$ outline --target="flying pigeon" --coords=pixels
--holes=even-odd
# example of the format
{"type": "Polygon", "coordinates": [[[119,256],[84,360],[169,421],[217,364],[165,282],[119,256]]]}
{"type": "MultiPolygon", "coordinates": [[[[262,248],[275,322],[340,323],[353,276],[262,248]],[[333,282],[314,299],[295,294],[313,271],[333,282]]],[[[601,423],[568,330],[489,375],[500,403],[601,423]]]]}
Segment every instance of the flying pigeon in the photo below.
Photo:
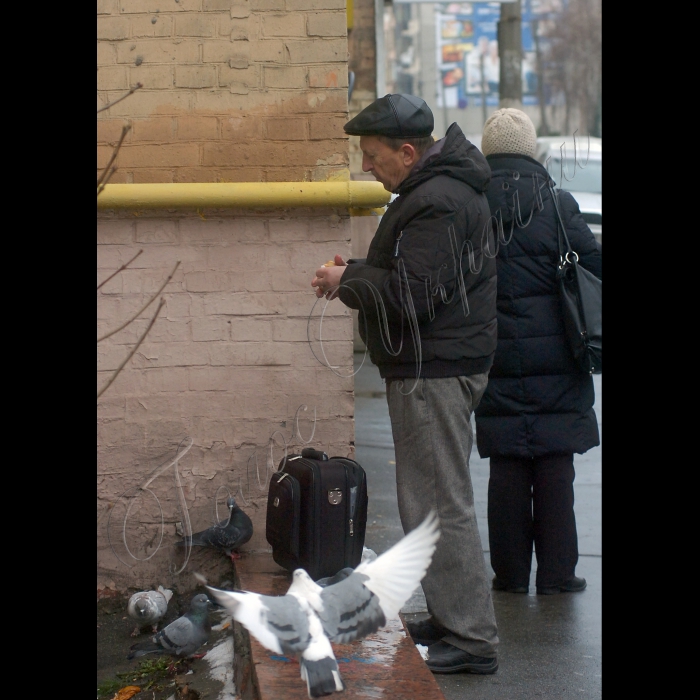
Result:
{"type": "Polygon", "coordinates": [[[250,631],[262,645],[276,653],[294,655],[299,659],[302,679],[306,681],[309,698],[314,698],[345,690],[330,642],[345,644],[374,632],[386,623],[387,619],[395,618],[423,578],[432,559],[439,533],[436,514],[431,513],[425,521],[386,552],[372,561],[361,562],[354,571],[342,570],[324,587],[315,583],[303,569],[294,570],[292,583],[285,596],[267,596],[245,591],[225,591],[206,586],[209,592],[233,617],[250,631]]]}
{"type": "Polygon", "coordinates": [[[137,626],[130,636],[137,636],[140,632],[140,628],[151,625],[154,633],[157,631],[157,623],[166,613],[168,604],[172,596],[172,591],[159,586],[157,590],[144,591],[138,592],[131,596],[128,603],[127,610],[130,617],[137,621],[137,626]]]}
{"type": "Polygon", "coordinates": [[[250,517],[238,507],[234,498],[229,496],[227,503],[229,510],[228,518],[209,528],[193,535],[178,542],[178,546],[192,545],[214,548],[224,552],[233,561],[241,556],[234,550],[249,541],[253,533],[253,526],[250,517]]]}
{"type": "Polygon", "coordinates": [[[208,639],[211,629],[208,617],[208,612],[212,604],[208,597],[204,594],[198,594],[192,599],[189,611],[169,624],[156,634],[147,642],[143,642],[132,645],[127,659],[133,659],[150,653],[165,654],[181,657],[192,656],[208,639]]]}

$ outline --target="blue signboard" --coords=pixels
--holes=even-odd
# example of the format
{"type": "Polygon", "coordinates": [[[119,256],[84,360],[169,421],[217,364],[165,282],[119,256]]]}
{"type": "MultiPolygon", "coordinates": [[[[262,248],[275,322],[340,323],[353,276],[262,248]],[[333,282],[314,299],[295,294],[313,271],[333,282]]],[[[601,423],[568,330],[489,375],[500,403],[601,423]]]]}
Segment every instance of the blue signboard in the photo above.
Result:
{"type": "MultiPolygon", "coordinates": [[[[497,36],[497,25],[500,18],[501,3],[495,2],[475,2],[471,3],[439,3],[436,26],[437,61],[440,85],[438,105],[462,109],[468,106],[481,106],[483,98],[487,105],[497,107],[499,102],[499,60],[497,36]]],[[[523,105],[537,105],[536,55],[532,29],[533,20],[539,20],[538,36],[543,47],[546,42],[544,37],[545,21],[562,10],[563,0],[522,0],[522,57],[523,105]]]]}

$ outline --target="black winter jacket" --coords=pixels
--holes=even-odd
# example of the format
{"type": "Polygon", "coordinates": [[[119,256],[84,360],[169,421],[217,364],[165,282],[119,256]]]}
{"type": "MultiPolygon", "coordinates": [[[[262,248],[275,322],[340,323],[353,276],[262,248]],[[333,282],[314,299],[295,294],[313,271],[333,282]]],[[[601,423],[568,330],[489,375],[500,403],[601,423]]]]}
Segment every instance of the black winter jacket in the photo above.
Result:
{"type": "Polygon", "coordinates": [[[349,308],[360,309],[359,328],[372,360],[384,378],[436,377],[460,376],[489,371],[496,345],[496,263],[481,253],[482,232],[490,232],[488,204],[484,193],[490,178],[490,169],[482,153],[466,139],[457,125],[453,123],[444,138],[424,154],[425,163],[402,182],[397,191],[399,195],[389,206],[370,245],[366,261],[350,261],[342,277],[339,297],[349,308]],[[476,273],[470,272],[468,248],[473,249],[472,266],[476,273]],[[389,337],[382,331],[385,312],[389,337]]]}
{"type": "MultiPolygon", "coordinates": [[[[594,392],[592,377],[577,371],[564,332],[562,313],[555,278],[558,255],[556,214],[547,184],[550,179],[546,169],[531,157],[493,154],[487,158],[492,170],[492,177],[487,193],[491,211],[497,220],[502,213],[505,240],[514,232],[507,246],[501,241],[497,259],[498,285],[498,344],[486,391],[475,413],[478,452],[483,456],[537,457],[555,453],[582,453],[599,444],[597,421],[593,410],[594,392]],[[543,211],[538,210],[536,188],[540,192],[543,211]]],[[[579,264],[602,279],[602,250],[584,220],[575,199],[567,191],[558,191],[560,211],[573,249],[579,256],[579,264]]]]}

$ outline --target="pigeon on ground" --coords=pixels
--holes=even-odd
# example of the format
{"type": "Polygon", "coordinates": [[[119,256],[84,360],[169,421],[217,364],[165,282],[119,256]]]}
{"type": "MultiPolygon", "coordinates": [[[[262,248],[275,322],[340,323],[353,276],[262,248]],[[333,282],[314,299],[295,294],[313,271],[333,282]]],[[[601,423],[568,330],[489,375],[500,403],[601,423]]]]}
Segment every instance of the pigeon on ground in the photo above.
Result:
{"type": "Polygon", "coordinates": [[[133,659],[150,653],[163,654],[168,654],[179,657],[192,656],[208,639],[211,629],[208,613],[212,603],[205,594],[198,594],[192,599],[189,611],[169,624],[155,635],[147,642],[143,642],[132,645],[127,659],[133,659]]]}
{"type": "Polygon", "coordinates": [[[130,636],[138,636],[141,627],[152,626],[152,632],[157,632],[157,623],[166,613],[168,604],[173,594],[172,591],[159,586],[157,590],[143,591],[133,594],[129,600],[127,609],[128,615],[137,621],[137,626],[130,636]]]}
{"type": "Polygon", "coordinates": [[[228,518],[205,530],[194,534],[190,538],[186,538],[178,542],[178,546],[192,545],[214,548],[224,552],[233,561],[241,557],[235,550],[249,541],[253,533],[253,526],[250,517],[238,507],[234,498],[229,496],[227,503],[229,510],[228,518]]]}
{"type": "Polygon", "coordinates": [[[345,644],[374,632],[386,623],[387,619],[395,618],[423,578],[432,559],[439,533],[436,514],[431,513],[425,521],[386,552],[374,560],[363,562],[351,573],[344,569],[333,577],[337,582],[323,587],[314,582],[303,569],[294,570],[292,583],[285,596],[266,596],[244,591],[224,591],[207,586],[208,593],[228,610],[232,617],[246,627],[262,645],[276,653],[294,655],[299,659],[302,679],[306,681],[309,698],[314,698],[345,690],[330,642],[345,644]]]}

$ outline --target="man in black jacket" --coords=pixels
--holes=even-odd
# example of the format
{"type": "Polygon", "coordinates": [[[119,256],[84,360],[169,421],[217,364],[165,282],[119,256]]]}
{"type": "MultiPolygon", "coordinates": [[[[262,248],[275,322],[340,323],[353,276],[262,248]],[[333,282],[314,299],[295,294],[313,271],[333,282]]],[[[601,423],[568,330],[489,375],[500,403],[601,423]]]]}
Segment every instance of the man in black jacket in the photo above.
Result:
{"type": "Polygon", "coordinates": [[[345,260],[336,255],[333,266],[319,268],[312,282],[318,296],[337,297],[348,307],[360,310],[360,333],[387,386],[387,398],[395,446],[398,504],[404,532],[414,529],[434,509],[440,517],[441,536],[431,565],[422,583],[431,617],[426,621],[408,625],[414,642],[429,645],[428,667],[435,673],[467,672],[489,674],[497,671],[497,629],[475,513],[469,467],[473,438],[470,418],[485,389],[496,346],[496,273],[488,203],[484,195],[491,173],[485,158],[454,123],[441,141],[432,141],[433,116],[425,102],[414,96],[392,94],[377,100],[344,126],[347,134],[360,135],[364,169],[397,195],[382,218],[365,260],[345,260]]]}

